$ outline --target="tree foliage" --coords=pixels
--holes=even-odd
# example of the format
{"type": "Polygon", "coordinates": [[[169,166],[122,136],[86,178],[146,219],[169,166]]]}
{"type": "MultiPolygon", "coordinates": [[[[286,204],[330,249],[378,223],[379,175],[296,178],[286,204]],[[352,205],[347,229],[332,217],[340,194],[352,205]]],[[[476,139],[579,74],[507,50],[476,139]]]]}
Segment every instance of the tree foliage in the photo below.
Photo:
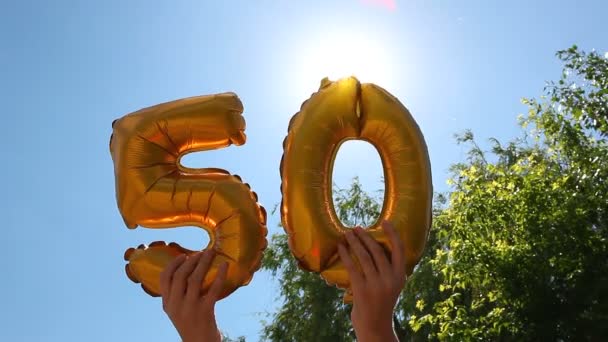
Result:
{"type": "MultiPolygon", "coordinates": [[[[504,144],[495,139],[490,140],[490,151],[485,151],[477,144],[471,131],[458,135],[457,141],[468,146],[467,159],[451,167],[450,193],[436,195],[433,226],[424,256],[409,280],[396,308],[395,321],[401,340],[424,341],[512,340],[525,341],[564,340],[608,340],[608,69],[608,60],[594,52],[582,52],[575,46],[556,54],[565,65],[560,81],[549,82],[541,99],[524,99],[529,112],[519,117],[522,136],[504,144]]],[[[272,341],[350,341],[354,339],[349,317],[349,307],[343,304],[339,290],[326,285],[317,275],[299,270],[288,248],[285,235],[275,235],[263,260],[263,268],[272,272],[280,282],[282,305],[265,326],[262,337],[272,341]]],[[[347,224],[370,224],[381,210],[381,200],[362,191],[356,180],[350,189],[338,191],[335,202],[339,216],[347,224]]]]}
{"type": "Polygon", "coordinates": [[[435,294],[428,299],[422,289],[408,289],[419,294],[420,309],[408,319],[414,332],[425,326],[429,336],[447,340],[491,339],[526,340],[594,340],[608,336],[608,246],[607,242],[608,178],[607,141],[608,61],[594,53],[586,54],[574,47],[557,54],[566,63],[562,79],[556,84],[551,82],[547,88],[548,97],[539,100],[525,99],[530,111],[519,119],[524,136],[503,146],[493,138],[491,152],[483,152],[476,144],[470,132],[460,135],[459,142],[471,144],[467,161],[453,166],[451,182],[453,186],[448,206],[436,217],[434,229],[439,241],[433,257],[427,260],[439,280],[440,301],[435,294]]]}
{"type": "Polygon", "coordinates": [[[230,338],[229,336],[222,334],[221,337],[221,341],[224,342],[245,342],[246,340],[244,336],[241,336],[239,337],[235,340],[230,338]]]}

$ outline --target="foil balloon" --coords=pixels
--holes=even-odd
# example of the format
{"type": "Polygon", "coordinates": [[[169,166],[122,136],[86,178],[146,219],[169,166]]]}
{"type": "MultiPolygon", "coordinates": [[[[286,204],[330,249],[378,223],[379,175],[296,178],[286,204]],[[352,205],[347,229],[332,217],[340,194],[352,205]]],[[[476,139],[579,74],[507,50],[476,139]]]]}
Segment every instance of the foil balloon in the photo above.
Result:
{"type": "Polygon", "coordinates": [[[289,124],[288,134],[283,143],[284,152],[280,167],[282,196],[281,211],[282,224],[287,234],[290,248],[302,269],[320,274],[328,283],[348,290],[344,301],[349,302],[350,284],[348,274],[337,253],[338,242],[344,241],[346,228],[336,214],[333,202],[332,183],[333,164],[339,147],[347,140],[364,140],[375,146],[382,160],[385,184],[385,194],[383,208],[376,223],[367,229],[373,238],[390,252],[390,244],[381,227],[381,222],[386,219],[394,224],[405,246],[406,274],[410,275],[423,254],[431,224],[432,196],[433,192],[430,163],[426,145],[420,129],[412,116],[399,100],[377,85],[360,83],[356,78],[350,77],[334,82],[324,79],[319,90],[303,103],[299,113],[293,116],[289,124]]]}
{"type": "MultiPolygon", "coordinates": [[[[267,245],[266,211],[257,202],[257,196],[238,176],[217,168],[195,169],[182,166],[180,160],[186,153],[222,148],[231,145],[243,145],[246,140],[242,104],[234,92],[181,99],[143,109],[125,116],[113,122],[113,132],[110,141],[110,150],[114,165],[117,204],[126,225],[130,230],[140,226],[159,229],[186,226],[197,226],[207,231],[210,237],[208,248],[215,249],[216,256],[209,272],[201,284],[201,290],[205,293],[216,276],[219,265],[225,261],[230,264],[221,297],[225,297],[241,286],[248,284],[261,263],[262,254],[267,245]]],[[[126,272],[129,278],[137,283],[141,283],[144,290],[152,296],[160,296],[160,273],[171,260],[181,254],[195,253],[174,243],[155,242],[148,245],[129,249],[125,252],[126,272]]]]}

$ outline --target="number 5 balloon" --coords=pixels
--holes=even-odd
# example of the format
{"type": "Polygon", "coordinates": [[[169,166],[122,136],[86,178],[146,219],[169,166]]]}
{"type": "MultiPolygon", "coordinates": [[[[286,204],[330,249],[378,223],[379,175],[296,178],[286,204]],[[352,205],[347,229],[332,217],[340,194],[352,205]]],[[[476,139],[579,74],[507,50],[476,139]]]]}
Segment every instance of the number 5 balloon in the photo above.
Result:
{"type": "MultiPolygon", "coordinates": [[[[180,159],[187,153],[244,144],[246,139],[242,104],[234,93],[220,94],[187,98],[150,107],[125,116],[113,123],[113,132],[110,142],[110,149],[114,164],[117,204],[126,226],[132,229],[138,226],[157,229],[193,225],[206,230],[211,238],[208,247],[214,249],[217,255],[210,270],[200,286],[204,294],[217,274],[218,266],[225,261],[230,265],[221,298],[225,297],[241,286],[248,284],[254,273],[260,266],[262,254],[267,244],[266,214],[264,208],[257,203],[257,196],[239,177],[224,170],[212,168],[194,169],[181,166],[180,159]]],[[[155,242],[146,247],[130,248],[125,254],[127,275],[135,282],[142,283],[143,290],[154,296],[160,295],[159,276],[166,265],[181,253],[194,253],[174,243],[155,242]]]]}

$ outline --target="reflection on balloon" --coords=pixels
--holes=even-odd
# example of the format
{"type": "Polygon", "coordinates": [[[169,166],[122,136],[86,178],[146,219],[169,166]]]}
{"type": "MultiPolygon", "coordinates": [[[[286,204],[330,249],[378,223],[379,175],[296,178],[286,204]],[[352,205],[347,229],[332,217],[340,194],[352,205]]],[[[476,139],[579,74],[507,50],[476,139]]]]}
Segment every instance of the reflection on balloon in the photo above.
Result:
{"type": "MultiPolygon", "coordinates": [[[[230,265],[221,298],[224,298],[241,286],[248,284],[254,273],[260,266],[262,254],[267,245],[266,211],[257,202],[257,195],[239,177],[221,169],[210,168],[202,169],[187,168],[180,164],[180,158],[188,153],[244,144],[246,140],[242,104],[234,92],[182,99],[149,107],[125,116],[113,123],[113,132],[110,142],[110,151],[114,164],[117,204],[126,225],[132,229],[140,225],[147,228],[167,228],[183,226],[197,226],[206,230],[211,238],[207,248],[213,248],[217,254],[210,270],[200,286],[204,294],[217,274],[219,265],[226,260],[230,265]]],[[[178,255],[195,253],[174,243],[155,242],[147,246],[128,249],[125,254],[127,275],[134,281],[142,284],[144,290],[154,296],[160,295],[159,276],[166,265],[178,255]]]]}
{"type": "Polygon", "coordinates": [[[371,236],[389,251],[390,244],[381,227],[381,221],[386,220],[393,222],[405,246],[406,272],[410,275],[422,255],[431,225],[432,191],[431,167],[424,138],[416,122],[407,109],[393,96],[383,89],[373,84],[361,84],[354,76],[334,82],[324,79],[318,92],[302,104],[300,112],[293,116],[288,126],[288,134],[283,143],[284,153],[280,166],[282,199],[281,210],[282,224],[289,237],[289,246],[302,269],[319,273],[328,283],[348,290],[350,286],[348,274],[340,260],[337,251],[337,244],[344,239],[345,228],[334,210],[331,181],[336,153],[343,142],[354,139],[367,141],[377,148],[383,164],[386,189],[383,208],[377,223],[367,229],[371,236]]]}

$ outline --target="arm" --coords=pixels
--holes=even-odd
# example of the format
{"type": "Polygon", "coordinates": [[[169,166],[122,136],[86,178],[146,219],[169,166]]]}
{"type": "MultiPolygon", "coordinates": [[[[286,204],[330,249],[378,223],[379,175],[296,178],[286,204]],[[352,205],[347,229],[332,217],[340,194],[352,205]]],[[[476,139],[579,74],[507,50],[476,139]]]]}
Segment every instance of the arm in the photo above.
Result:
{"type": "Polygon", "coordinates": [[[187,256],[181,255],[172,261],[161,274],[161,288],[163,304],[163,308],[177,330],[183,342],[221,342],[221,336],[216,324],[214,308],[226,277],[227,269],[226,262],[219,268],[218,275],[205,296],[201,296],[201,284],[208,271],[214,256],[213,249],[187,256]]]}
{"type": "Polygon", "coordinates": [[[346,233],[348,248],[339,244],[339,254],[349,274],[351,282],[351,289],[353,293],[353,306],[351,314],[351,318],[356,335],[359,342],[383,342],[388,341],[399,342],[393,328],[392,319],[395,306],[406,281],[405,262],[403,251],[403,245],[391,223],[385,221],[382,226],[389,237],[392,247],[391,258],[389,259],[381,246],[362,229],[358,227],[346,233]],[[356,256],[361,266],[361,272],[356,266],[348,251],[348,249],[356,256]]]}

